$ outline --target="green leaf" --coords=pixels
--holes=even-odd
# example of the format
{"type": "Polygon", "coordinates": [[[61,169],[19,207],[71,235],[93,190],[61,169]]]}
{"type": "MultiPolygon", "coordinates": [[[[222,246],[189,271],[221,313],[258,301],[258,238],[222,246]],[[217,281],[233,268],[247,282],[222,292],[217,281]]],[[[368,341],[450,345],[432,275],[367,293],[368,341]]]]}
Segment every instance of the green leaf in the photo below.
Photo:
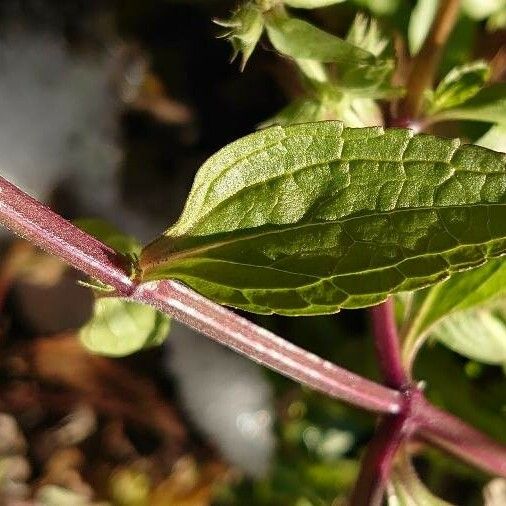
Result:
{"type": "Polygon", "coordinates": [[[137,239],[122,232],[113,225],[102,219],[91,218],[77,219],[73,223],[82,230],[95,237],[118,253],[128,256],[138,256],[142,248],[137,239]]]}
{"type": "Polygon", "coordinates": [[[233,47],[233,60],[240,54],[242,54],[241,67],[242,71],[254,50],[263,32],[264,26],[263,16],[261,11],[254,2],[247,2],[235,11],[230,20],[214,20],[215,23],[227,29],[221,36],[227,38],[233,47]]]}
{"type": "Polygon", "coordinates": [[[284,0],[285,4],[291,7],[309,9],[320,8],[344,2],[346,0],[284,0]]]}
{"type": "Polygon", "coordinates": [[[441,499],[434,496],[419,479],[408,457],[405,457],[403,462],[399,462],[393,470],[388,488],[388,506],[453,506],[441,499]]]}
{"type": "Polygon", "coordinates": [[[430,333],[435,333],[438,325],[453,314],[458,318],[467,310],[473,309],[490,303],[506,295],[506,262],[501,258],[491,260],[484,265],[473,270],[457,273],[448,280],[425,291],[417,294],[415,304],[417,309],[412,318],[404,339],[404,350],[406,355],[411,354],[418,349],[430,333]]]}
{"type": "Polygon", "coordinates": [[[311,98],[300,99],[290,104],[273,117],[262,124],[262,128],[277,125],[286,126],[296,124],[319,121],[330,120],[341,120],[346,126],[353,127],[358,127],[371,126],[381,124],[383,120],[381,111],[377,105],[373,100],[365,98],[351,97],[346,94],[339,93],[329,94],[324,93],[311,98]]]}
{"type": "Polygon", "coordinates": [[[454,108],[447,109],[434,116],[435,121],[452,120],[469,120],[502,124],[506,124],[506,83],[498,83],[485,87],[470,99],[454,108]]]}
{"type": "Polygon", "coordinates": [[[439,2],[438,0],[418,0],[411,14],[408,26],[408,39],[410,54],[414,55],[418,53],[424,42],[429,31],[435,16],[439,2]]]}
{"type": "Polygon", "coordinates": [[[506,364],[506,308],[500,307],[494,311],[488,308],[483,308],[464,311],[453,314],[441,320],[432,330],[431,337],[436,339],[454,351],[470,359],[493,365],[501,365],[506,364]]]}
{"type": "Polygon", "coordinates": [[[109,356],[125,356],[143,349],[159,345],[163,343],[170,329],[170,319],[158,311],[148,306],[114,297],[105,297],[96,300],[92,317],[88,323],[80,330],[80,339],[83,345],[93,353],[109,356]]]}
{"type": "Polygon", "coordinates": [[[369,18],[362,14],[358,14],[355,18],[346,38],[347,42],[366,51],[367,51],[377,57],[387,52],[391,53],[391,48],[389,44],[389,40],[382,33],[376,20],[369,18]]]}
{"type": "Polygon", "coordinates": [[[411,130],[374,128],[344,129],[341,122],[319,122],[286,127],[273,127],[243,138],[225,147],[207,161],[199,171],[181,217],[164,235],[142,251],[140,265],[144,280],[177,278],[216,301],[260,313],[311,314],[336,312],[340,307],[353,308],[376,304],[393,292],[411,290],[439,282],[454,272],[477,265],[506,251],[506,185],[505,156],[473,145],[460,146],[458,141],[426,135],[414,135],[411,130]]]}
{"type": "Polygon", "coordinates": [[[491,260],[484,265],[475,269],[455,274],[447,281],[436,286],[425,292],[423,303],[413,321],[410,333],[419,336],[426,334],[433,325],[450,314],[484,305],[495,299],[506,295],[506,262],[501,258],[491,260]]]}
{"type": "Polygon", "coordinates": [[[495,125],[489,129],[487,133],[476,142],[477,145],[493,150],[498,151],[506,152],[506,123],[501,125],[495,125]]]}
{"type": "MultiPolygon", "coordinates": [[[[269,38],[274,47],[282,54],[292,58],[298,63],[303,62],[301,69],[305,74],[311,77],[306,68],[308,62],[333,63],[337,64],[338,70],[337,84],[346,91],[370,98],[398,96],[400,92],[390,86],[389,81],[395,66],[395,62],[392,57],[377,57],[370,51],[328,33],[304,21],[275,13],[266,16],[266,27],[269,38]]],[[[385,47],[384,41],[378,42],[380,36],[377,26],[373,23],[359,22],[359,27],[351,31],[351,37],[360,44],[370,46],[372,42],[377,41],[379,51],[384,51],[385,47]]],[[[326,80],[320,76],[317,80],[322,81],[326,80]]]]}
{"type": "Polygon", "coordinates": [[[353,64],[354,66],[374,64],[375,60],[374,55],[318,28],[305,21],[281,15],[272,14],[266,17],[266,27],[269,38],[276,50],[285,55],[295,59],[307,59],[327,63],[335,63],[347,65],[353,64]]]}
{"type": "Polygon", "coordinates": [[[476,95],[484,86],[489,76],[490,72],[489,65],[484,61],[478,61],[453,68],[442,80],[437,87],[432,97],[429,110],[429,114],[433,114],[439,111],[459,106],[476,95]]]}
{"type": "Polygon", "coordinates": [[[462,0],[462,6],[463,10],[467,15],[476,20],[482,20],[490,16],[500,10],[504,8],[505,3],[504,0],[462,0]]]}

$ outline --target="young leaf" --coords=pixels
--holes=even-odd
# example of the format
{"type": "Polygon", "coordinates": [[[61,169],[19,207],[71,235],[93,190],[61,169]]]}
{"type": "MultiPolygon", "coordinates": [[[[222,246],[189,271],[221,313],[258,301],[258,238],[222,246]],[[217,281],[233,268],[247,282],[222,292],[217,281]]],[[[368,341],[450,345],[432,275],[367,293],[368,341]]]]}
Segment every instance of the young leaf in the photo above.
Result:
{"type": "Polygon", "coordinates": [[[388,489],[388,506],[452,506],[451,504],[434,496],[419,479],[414,468],[408,457],[404,457],[402,461],[397,464],[392,473],[388,489]]]}
{"type": "Polygon", "coordinates": [[[326,63],[330,62],[347,65],[353,64],[354,66],[374,64],[374,55],[318,28],[305,21],[281,15],[268,15],[266,19],[267,32],[272,45],[281,53],[295,59],[308,59],[326,63]]]}
{"type": "Polygon", "coordinates": [[[88,233],[110,247],[117,252],[127,256],[138,256],[142,248],[137,239],[124,233],[105,220],[93,218],[75,219],[73,223],[82,230],[88,233]]]}
{"type": "Polygon", "coordinates": [[[502,124],[506,124],[506,83],[496,83],[482,89],[470,99],[454,108],[447,109],[435,115],[434,118],[436,121],[449,120],[468,120],[495,123],[502,124]]]}
{"type": "Polygon", "coordinates": [[[247,2],[238,9],[237,9],[229,20],[215,20],[215,23],[227,29],[227,30],[222,36],[229,40],[233,48],[233,52],[232,61],[240,54],[242,54],[241,67],[242,71],[254,50],[263,32],[264,24],[262,13],[255,3],[251,2],[247,2]]]}
{"type": "Polygon", "coordinates": [[[102,355],[119,357],[131,354],[142,349],[160,345],[166,338],[170,328],[170,319],[158,311],[148,306],[114,297],[96,299],[93,315],[89,322],[80,330],[80,340],[85,347],[92,352],[102,355]]]}
{"type": "Polygon", "coordinates": [[[475,266],[506,251],[506,184],[505,155],[474,146],[460,146],[458,141],[423,135],[414,136],[411,130],[374,128],[344,129],[341,122],[319,122],[286,127],[273,127],[243,138],[225,147],[206,162],[198,173],[181,218],[162,236],[142,251],[140,265],[144,279],[177,278],[218,302],[262,313],[275,312],[292,315],[336,312],[340,307],[360,307],[378,303],[392,292],[410,290],[442,281],[453,272],[475,266]]]}
{"type": "Polygon", "coordinates": [[[442,80],[437,87],[431,100],[429,114],[433,114],[439,111],[446,109],[453,108],[460,105],[475,96],[485,84],[490,74],[489,65],[483,61],[477,61],[472,63],[456,67],[449,72],[442,80]]]}
{"type": "Polygon", "coordinates": [[[410,54],[413,55],[417,54],[420,49],[421,48],[433,22],[437,9],[439,3],[438,0],[418,0],[415,7],[413,8],[408,25],[408,39],[410,54]]]}
{"type": "Polygon", "coordinates": [[[435,338],[454,351],[464,356],[476,361],[494,365],[506,365],[506,312],[504,307],[494,311],[486,308],[463,311],[448,316],[440,321],[432,330],[431,337],[435,338]]]}
{"type": "Polygon", "coordinates": [[[481,306],[506,295],[506,261],[501,258],[491,260],[486,264],[473,270],[455,274],[448,280],[426,291],[423,297],[423,301],[419,306],[417,314],[413,319],[408,333],[407,340],[423,337],[438,322],[452,313],[460,312],[481,306]]]}

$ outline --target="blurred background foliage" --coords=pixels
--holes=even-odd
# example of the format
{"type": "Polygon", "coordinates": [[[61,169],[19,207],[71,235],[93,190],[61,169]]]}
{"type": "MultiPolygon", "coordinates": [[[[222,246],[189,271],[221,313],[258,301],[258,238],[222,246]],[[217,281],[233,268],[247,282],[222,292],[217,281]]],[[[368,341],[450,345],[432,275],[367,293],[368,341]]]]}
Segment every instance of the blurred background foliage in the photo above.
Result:
{"type": "MultiPolygon", "coordinates": [[[[0,336],[0,491],[4,504],[90,504],[203,506],[207,505],[312,506],[344,504],[358,471],[359,459],[374,429],[373,417],[312,392],[277,375],[248,364],[224,351],[211,351],[176,325],[166,344],[119,360],[91,355],[81,345],[75,333],[93,311],[89,292],[74,282],[80,276],[4,232],[0,270],[1,331],[0,336]],[[204,407],[192,399],[200,397],[210,400],[204,407]]],[[[0,3],[0,170],[69,218],[101,217],[146,242],[178,217],[197,168],[215,150],[254,129],[304,92],[294,67],[263,40],[241,74],[238,64],[229,64],[231,51],[211,19],[228,17],[236,3],[223,0],[20,0],[0,3]]],[[[434,342],[425,347],[415,366],[431,400],[506,443],[506,383],[502,368],[470,361],[434,342]]],[[[368,377],[378,378],[365,311],[343,312],[336,316],[304,318],[257,317],[258,322],[309,350],[368,377]]],[[[385,33],[408,51],[420,44],[435,2],[399,0],[352,0],[321,9],[296,13],[339,37],[345,35],[358,11],[376,15],[385,33]]],[[[497,81],[505,78],[505,2],[467,0],[444,55],[440,77],[456,65],[480,58],[494,61],[497,81]]],[[[435,494],[458,505],[482,504],[488,477],[423,446],[413,448],[420,477],[435,494]]],[[[439,133],[477,139],[489,128],[481,123],[438,124],[439,133]]],[[[486,488],[487,504],[500,506],[501,483],[486,488]]]]}

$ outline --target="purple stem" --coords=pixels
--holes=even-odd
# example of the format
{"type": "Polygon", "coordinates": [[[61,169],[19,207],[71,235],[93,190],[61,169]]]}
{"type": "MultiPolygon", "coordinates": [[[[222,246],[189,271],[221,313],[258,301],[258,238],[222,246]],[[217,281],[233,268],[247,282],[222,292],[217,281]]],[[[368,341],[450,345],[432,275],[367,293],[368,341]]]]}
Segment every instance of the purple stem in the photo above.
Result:
{"type": "Polygon", "coordinates": [[[456,417],[428,403],[425,399],[421,398],[414,417],[414,422],[418,427],[418,435],[423,439],[494,475],[506,477],[506,447],[490,438],[479,431],[471,427],[456,417]]]}
{"type": "Polygon", "coordinates": [[[402,363],[400,346],[400,342],[395,319],[393,298],[389,297],[385,302],[373,307],[369,311],[372,322],[375,346],[381,371],[388,386],[399,389],[405,387],[408,383],[408,379],[402,363]]]}
{"type": "Polygon", "coordinates": [[[376,412],[395,413],[400,409],[401,395],[396,392],[345,370],[310,353],[292,344],[239,316],[233,312],[206,299],[190,289],[174,281],[166,281],[135,285],[125,272],[119,257],[114,251],[76,227],[4,179],[0,177],[0,222],[41,248],[61,258],[69,264],[104,283],[113,286],[119,295],[152,305],[210,337],[301,383],[330,396],[345,400],[356,406],[376,412]]]}
{"type": "Polygon", "coordinates": [[[407,417],[403,414],[387,416],[381,421],[373,438],[370,442],[363,457],[359,475],[350,502],[350,506],[380,506],[383,502],[383,497],[395,456],[401,444],[410,435],[406,428],[407,417]]]}
{"type": "Polygon", "coordinates": [[[132,292],[134,285],[124,270],[120,257],[110,248],[78,228],[0,176],[0,222],[19,235],[47,252],[60,258],[77,269],[102,282],[113,287],[122,295],[127,295],[132,292]]]}
{"type": "Polygon", "coordinates": [[[305,384],[332,397],[346,401],[356,406],[372,411],[386,413],[396,413],[400,410],[401,394],[354,374],[294,345],[263,328],[200,295],[177,281],[165,280],[157,282],[145,283],[138,286],[130,298],[153,306],[163,312],[171,315],[177,320],[234,350],[294,380],[305,384]]]}

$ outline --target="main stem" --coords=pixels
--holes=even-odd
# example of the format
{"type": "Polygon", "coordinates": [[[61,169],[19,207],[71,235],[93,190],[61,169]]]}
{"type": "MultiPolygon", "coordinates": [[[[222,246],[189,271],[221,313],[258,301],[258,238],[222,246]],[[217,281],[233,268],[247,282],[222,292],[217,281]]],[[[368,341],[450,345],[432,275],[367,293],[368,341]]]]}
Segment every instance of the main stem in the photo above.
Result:
{"type": "Polygon", "coordinates": [[[397,413],[400,408],[400,394],[350,372],[318,357],[296,346],[225,308],[201,296],[192,290],[173,280],[136,285],[124,270],[121,258],[112,250],[75,226],[4,179],[0,177],[0,221],[12,230],[48,252],[61,258],[72,266],[116,289],[118,295],[152,305],[198,331],[231,348],[284,375],[332,397],[344,400],[358,407],[381,413],[397,413]]]}

